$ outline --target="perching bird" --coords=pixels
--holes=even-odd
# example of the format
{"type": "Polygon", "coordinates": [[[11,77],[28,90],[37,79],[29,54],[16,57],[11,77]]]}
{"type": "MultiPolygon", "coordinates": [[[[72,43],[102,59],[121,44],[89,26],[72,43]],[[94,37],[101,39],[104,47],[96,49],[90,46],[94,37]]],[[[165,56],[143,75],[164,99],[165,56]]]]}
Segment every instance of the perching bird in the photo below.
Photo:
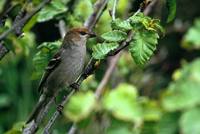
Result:
{"type": "Polygon", "coordinates": [[[74,28],[66,33],[62,44],[60,49],[59,50],[50,61],[43,75],[38,88],[41,94],[39,101],[35,108],[35,109],[30,117],[27,122],[28,123],[33,120],[36,120],[39,114],[43,111],[45,107],[51,99],[55,97],[58,92],[60,88],[73,84],[78,77],[81,73],[84,67],[86,52],[86,42],[88,37],[94,36],[94,34],[90,32],[89,32],[87,28],[74,28]]]}

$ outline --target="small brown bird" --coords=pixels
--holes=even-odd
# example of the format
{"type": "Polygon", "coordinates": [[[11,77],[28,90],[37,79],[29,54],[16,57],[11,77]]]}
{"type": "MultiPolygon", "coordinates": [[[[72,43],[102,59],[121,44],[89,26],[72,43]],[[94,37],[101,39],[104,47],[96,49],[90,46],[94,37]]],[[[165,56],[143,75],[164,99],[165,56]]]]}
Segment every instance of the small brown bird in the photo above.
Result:
{"type": "Polygon", "coordinates": [[[86,52],[86,42],[88,37],[94,36],[94,34],[90,32],[89,32],[87,28],[74,28],[66,33],[62,44],[60,49],[59,50],[50,61],[43,75],[38,88],[41,94],[39,101],[35,108],[35,109],[30,117],[27,122],[28,123],[33,120],[37,120],[38,115],[43,111],[45,107],[52,98],[55,97],[58,92],[60,88],[73,84],[78,77],[81,73],[84,67],[86,52]]]}

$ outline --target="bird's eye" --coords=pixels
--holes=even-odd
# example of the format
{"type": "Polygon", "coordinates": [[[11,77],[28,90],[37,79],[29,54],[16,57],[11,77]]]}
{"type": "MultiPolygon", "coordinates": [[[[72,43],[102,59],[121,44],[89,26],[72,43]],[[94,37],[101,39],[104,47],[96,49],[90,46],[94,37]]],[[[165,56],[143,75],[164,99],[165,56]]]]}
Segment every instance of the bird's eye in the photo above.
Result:
{"type": "Polygon", "coordinates": [[[81,35],[86,35],[88,33],[84,32],[80,32],[81,35]]]}

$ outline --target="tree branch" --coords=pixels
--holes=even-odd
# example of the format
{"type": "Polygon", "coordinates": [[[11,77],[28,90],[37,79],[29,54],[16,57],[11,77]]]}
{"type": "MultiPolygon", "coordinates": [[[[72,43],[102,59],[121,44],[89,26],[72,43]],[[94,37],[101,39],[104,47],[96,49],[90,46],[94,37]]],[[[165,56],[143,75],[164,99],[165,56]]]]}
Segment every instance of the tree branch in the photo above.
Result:
{"type": "Polygon", "coordinates": [[[119,53],[113,57],[111,57],[110,61],[109,59],[109,64],[108,68],[107,68],[105,73],[101,81],[96,90],[95,94],[97,99],[99,99],[104,91],[105,90],[105,86],[106,86],[114,70],[118,60],[120,58],[121,54],[122,53],[119,53]]]}
{"type": "MultiPolygon", "coordinates": [[[[12,27],[0,35],[0,42],[5,38],[12,32],[20,27],[22,27],[33,17],[36,13],[48,3],[52,0],[43,0],[43,2],[36,7],[32,12],[26,14],[25,16],[15,23],[14,23],[12,27]]],[[[7,54],[9,50],[2,44],[4,43],[1,43],[1,46],[0,52],[2,51],[2,53],[0,53],[0,60],[1,59],[7,54]],[[1,49],[3,49],[7,51],[3,51],[1,49]]],[[[21,29],[23,28],[19,28],[21,29]]]]}

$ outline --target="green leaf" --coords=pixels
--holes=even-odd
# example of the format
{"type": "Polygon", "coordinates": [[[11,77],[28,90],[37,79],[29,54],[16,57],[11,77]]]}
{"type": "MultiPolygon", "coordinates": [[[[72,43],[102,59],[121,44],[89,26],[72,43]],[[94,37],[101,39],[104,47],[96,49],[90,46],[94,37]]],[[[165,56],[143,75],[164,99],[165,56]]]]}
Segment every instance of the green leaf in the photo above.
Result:
{"type": "Polygon", "coordinates": [[[112,29],[119,30],[125,30],[125,31],[133,29],[132,28],[132,27],[129,22],[128,20],[122,21],[124,20],[116,19],[115,20],[111,22],[112,29]]]}
{"type": "Polygon", "coordinates": [[[175,18],[176,14],[176,0],[167,0],[166,2],[167,10],[168,8],[168,13],[167,22],[169,23],[170,22],[175,18]]]}
{"type": "Polygon", "coordinates": [[[158,122],[157,131],[158,133],[156,134],[176,134],[177,131],[179,126],[179,120],[180,114],[178,113],[165,113],[162,117],[160,121],[158,122]]]}
{"type": "Polygon", "coordinates": [[[145,16],[143,13],[139,13],[136,15],[134,15],[129,18],[128,21],[130,21],[130,23],[132,27],[132,29],[136,32],[141,31],[141,29],[145,29],[151,31],[158,32],[162,32],[160,33],[164,34],[164,28],[161,26],[160,21],[159,19],[155,19],[148,17],[150,16],[145,16]]]}
{"type": "Polygon", "coordinates": [[[57,0],[52,0],[52,2],[50,4],[46,6],[39,12],[37,20],[38,22],[42,22],[47,21],[51,19],[55,16],[59,14],[63,13],[67,11],[67,8],[64,3],[61,2],[63,1],[57,0]]]}
{"type": "Polygon", "coordinates": [[[64,109],[64,115],[69,119],[74,122],[78,122],[88,117],[93,110],[95,106],[96,102],[96,100],[94,95],[95,94],[89,91],[85,93],[81,92],[78,93],[72,96],[69,101],[66,105],[64,109]]]}
{"type": "Polygon", "coordinates": [[[182,134],[200,134],[200,115],[199,117],[200,112],[200,108],[195,108],[191,109],[183,113],[182,117],[181,115],[180,124],[182,132],[182,134]]]}
{"type": "Polygon", "coordinates": [[[147,99],[145,98],[142,103],[143,107],[143,116],[145,121],[158,121],[161,117],[162,113],[160,108],[157,102],[152,100],[147,99]]]}
{"type": "Polygon", "coordinates": [[[156,46],[158,42],[159,35],[156,33],[151,31],[143,30],[145,31],[140,31],[139,33],[139,31],[134,34],[134,39],[130,42],[129,51],[131,54],[134,60],[137,65],[142,66],[148,61],[153,54],[153,53],[156,49],[156,46]]]}
{"type": "Polygon", "coordinates": [[[189,64],[184,66],[181,70],[180,68],[179,76],[177,79],[170,84],[167,90],[163,95],[162,100],[162,104],[166,111],[174,111],[187,109],[198,105],[200,104],[200,96],[199,98],[200,90],[200,67],[199,69],[200,63],[200,59],[196,59],[196,60],[189,64]]]}
{"type": "Polygon", "coordinates": [[[1,94],[0,97],[0,108],[7,106],[11,103],[11,100],[9,96],[5,94],[1,94]]]}
{"type": "Polygon", "coordinates": [[[38,46],[39,51],[36,54],[33,59],[33,62],[35,70],[33,74],[32,73],[32,78],[35,79],[39,78],[43,73],[43,72],[49,61],[53,56],[58,49],[60,47],[61,43],[60,41],[56,41],[54,42],[45,42],[38,46]]]}
{"type": "Polygon", "coordinates": [[[137,92],[135,87],[131,85],[125,84],[120,84],[117,88],[109,92],[104,96],[103,101],[103,107],[108,111],[116,118],[121,120],[133,122],[137,123],[141,122],[141,118],[142,114],[141,108],[137,101],[137,92]]]}
{"type": "Polygon", "coordinates": [[[106,134],[136,134],[132,131],[132,127],[133,127],[131,123],[129,123],[113,119],[111,120],[111,124],[106,130],[106,134]]]}
{"type": "Polygon", "coordinates": [[[102,44],[98,44],[93,47],[93,53],[92,54],[93,58],[98,59],[104,59],[106,55],[107,54],[111,51],[115,49],[120,45],[116,43],[105,43],[105,42],[102,44]]]}
{"type": "Polygon", "coordinates": [[[125,32],[118,30],[115,30],[108,32],[101,35],[102,38],[107,41],[112,42],[117,42],[125,40],[127,38],[127,34],[125,32]]]}
{"type": "Polygon", "coordinates": [[[189,50],[194,49],[200,49],[200,37],[199,39],[200,35],[200,19],[196,19],[194,24],[188,31],[185,35],[183,41],[182,46],[187,49],[189,50]]]}
{"type": "Polygon", "coordinates": [[[14,125],[11,130],[8,131],[4,134],[21,134],[24,127],[25,126],[25,122],[18,122],[15,124],[14,125]]]}

